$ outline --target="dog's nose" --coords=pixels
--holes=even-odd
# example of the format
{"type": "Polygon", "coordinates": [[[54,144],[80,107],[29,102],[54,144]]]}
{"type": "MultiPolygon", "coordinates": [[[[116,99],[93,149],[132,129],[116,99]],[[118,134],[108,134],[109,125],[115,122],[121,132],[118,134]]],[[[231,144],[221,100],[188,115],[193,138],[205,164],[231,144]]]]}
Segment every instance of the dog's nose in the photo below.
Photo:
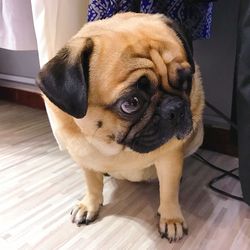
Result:
{"type": "Polygon", "coordinates": [[[163,119],[170,121],[175,124],[179,122],[182,119],[184,119],[185,113],[185,109],[184,102],[177,97],[175,98],[176,97],[170,99],[170,100],[167,98],[163,100],[160,106],[160,114],[163,119]]]}

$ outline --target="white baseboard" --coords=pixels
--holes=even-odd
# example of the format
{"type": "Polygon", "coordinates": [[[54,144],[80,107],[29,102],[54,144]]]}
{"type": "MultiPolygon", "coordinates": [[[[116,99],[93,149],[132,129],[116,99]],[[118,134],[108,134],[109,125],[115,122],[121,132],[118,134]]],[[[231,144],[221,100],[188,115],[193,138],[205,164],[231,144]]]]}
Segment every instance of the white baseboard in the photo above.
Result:
{"type": "Polygon", "coordinates": [[[0,87],[4,87],[16,89],[30,92],[35,93],[40,93],[40,89],[35,85],[31,85],[27,84],[14,82],[2,80],[0,78],[0,87]]]}
{"type": "Polygon", "coordinates": [[[0,73],[0,79],[6,80],[9,81],[17,82],[33,85],[35,85],[35,79],[26,77],[12,75],[4,74],[0,73]]]}
{"type": "MultiPolygon", "coordinates": [[[[22,90],[34,93],[40,93],[40,92],[39,88],[35,85],[35,81],[36,80],[32,79],[34,83],[29,83],[17,81],[2,79],[1,76],[3,74],[0,74],[0,86],[3,87],[11,88],[16,89],[22,90]]],[[[18,77],[19,79],[17,80],[20,80],[20,78],[18,77]]]]}

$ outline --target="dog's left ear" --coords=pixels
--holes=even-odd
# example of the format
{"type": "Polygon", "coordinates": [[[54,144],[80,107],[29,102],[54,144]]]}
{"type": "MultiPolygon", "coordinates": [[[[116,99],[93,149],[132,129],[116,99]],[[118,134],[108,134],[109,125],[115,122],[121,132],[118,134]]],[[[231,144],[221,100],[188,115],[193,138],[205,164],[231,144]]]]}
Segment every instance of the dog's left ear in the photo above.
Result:
{"type": "Polygon", "coordinates": [[[39,74],[37,80],[37,84],[42,91],[48,98],[49,100],[62,110],[67,113],[77,118],[83,118],[87,112],[88,100],[89,63],[90,57],[93,50],[93,43],[92,39],[88,38],[82,42],[83,49],[79,53],[75,51],[71,52],[70,44],[59,51],[56,56],[49,61],[42,69],[39,74]]]}
{"type": "Polygon", "coordinates": [[[167,25],[174,30],[178,37],[181,41],[185,50],[187,58],[187,60],[191,67],[191,73],[194,74],[195,72],[195,66],[193,58],[193,49],[191,36],[188,33],[185,28],[181,26],[174,21],[171,21],[167,20],[167,25]]]}
{"type": "Polygon", "coordinates": [[[163,21],[164,19],[165,24],[173,30],[181,42],[184,48],[186,55],[187,61],[189,65],[189,67],[184,67],[177,63],[169,65],[169,84],[175,89],[180,90],[178,91],[183,91],[189,95],[191,93],[192,85],[193,74],[195,73],[195,64],[193,58],[193,53],[192,40],[191,38],[185,30],[185,29],[172,20],[164,17],[163,21]]]}

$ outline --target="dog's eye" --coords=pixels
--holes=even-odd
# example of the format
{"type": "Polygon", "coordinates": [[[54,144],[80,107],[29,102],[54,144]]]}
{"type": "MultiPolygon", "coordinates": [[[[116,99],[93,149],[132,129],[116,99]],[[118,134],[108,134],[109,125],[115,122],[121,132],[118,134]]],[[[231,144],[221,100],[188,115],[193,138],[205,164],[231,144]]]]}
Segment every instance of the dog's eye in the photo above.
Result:
{"type": "Polygon", "coordinates": [[[129,114],[133,113],[139,110],[141,106],[141,103],[138,97],[136,96],[132,96],[134,97],[131,97],[125,101],[121,104],[121,110],[126,113],[129,114]]]}

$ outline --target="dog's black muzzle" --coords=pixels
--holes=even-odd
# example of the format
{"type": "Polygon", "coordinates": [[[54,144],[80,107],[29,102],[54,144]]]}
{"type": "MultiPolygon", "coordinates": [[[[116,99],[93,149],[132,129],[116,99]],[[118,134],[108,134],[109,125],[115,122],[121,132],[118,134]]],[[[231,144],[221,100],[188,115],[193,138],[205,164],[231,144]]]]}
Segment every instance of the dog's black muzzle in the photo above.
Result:
{"type": "Polygon", "coordinates": [[[169,140],[175,136],[179,139],[185,138],[192,130],[192,117],[188,101],[184,100],[177,96],[173,96],[166,94],[156,108],[154,113],[152,117],[146,126],[142,130],[137,133],[131,141],[126,143],[131,149],[140,153],[147,153],[156,149],[164,144],[169,140]]]}

